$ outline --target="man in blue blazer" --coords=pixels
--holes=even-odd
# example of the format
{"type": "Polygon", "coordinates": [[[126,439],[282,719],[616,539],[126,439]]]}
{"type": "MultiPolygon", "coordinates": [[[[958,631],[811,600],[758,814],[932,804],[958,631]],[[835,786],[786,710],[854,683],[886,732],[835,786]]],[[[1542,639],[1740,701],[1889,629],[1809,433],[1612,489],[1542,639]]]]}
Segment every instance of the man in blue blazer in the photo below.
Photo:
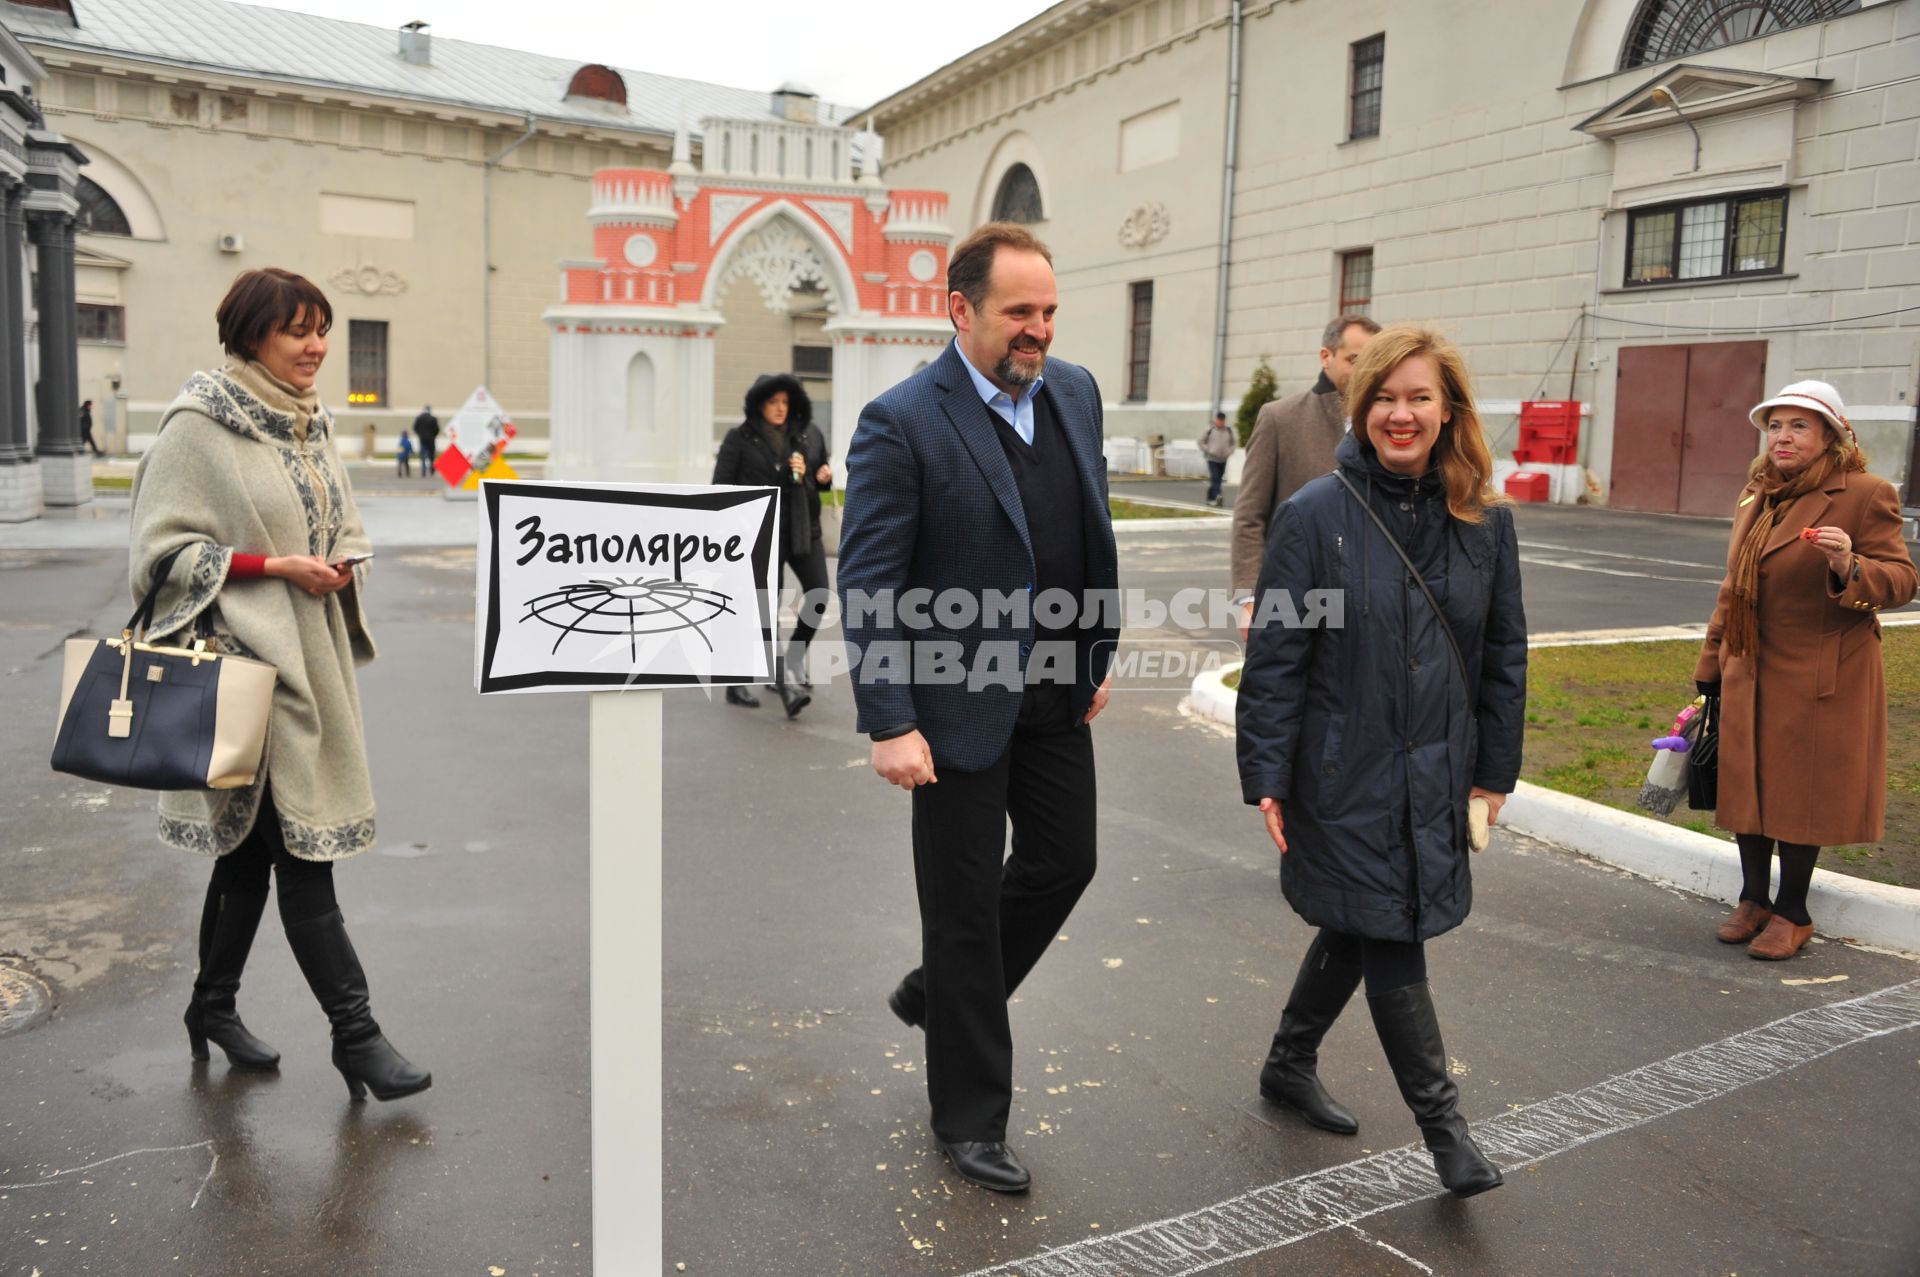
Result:
{"type": "Polygon", "coordinates": [[[838,579],[860,729],[872,738],[873,767],[885,780],[912,791],[913,853],[923,932],[922,962],[887,999],[897,1017],[925,1030],[932,1131],[962,1178],[999,1192],[1025,1192],[1031,1176],[1005,1144],[1012,1089],[1012,1049],[1006,1002],[1052,941],[1094,873],[1096,805],[1091,723],[1105,705],[1118,628],[1117,561],[1108,508],[1100,392],[1089,372],[1048,356],[1058,299],[1049,252],[1016,223],[989,223],[954,248],[948,264],[949,312],[957,339],[939,358],[865,407],[850,445],[838,579]]]}

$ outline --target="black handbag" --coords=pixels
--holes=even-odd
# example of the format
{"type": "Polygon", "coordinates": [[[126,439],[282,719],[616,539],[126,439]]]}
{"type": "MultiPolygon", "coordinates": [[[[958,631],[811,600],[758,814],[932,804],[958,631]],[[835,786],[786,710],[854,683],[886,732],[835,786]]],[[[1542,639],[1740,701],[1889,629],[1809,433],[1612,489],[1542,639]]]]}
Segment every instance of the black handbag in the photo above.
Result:
{"type": "Polygon", "coordinates": [[[145,639],[160,589],[180,551],[176,550],[157,563],[152,585],[117,639],[73,639],[66,642],[60,713],[51,763],[53,770],[99,782],[154,790],[231,789],[252,785],[261,763],[277,672],[264,662],[218,652],[203,612],[192,648],[148,644],[145,639]]]}
{"type": "Polygon", "coordinates": [[[1718,741],[1721,700],[1719,695],[1706,695],[1701,716],[1702,726],[1688,754],[1688,805],[1691,810],[1710,811],[1717,809],[1718,741]]]}

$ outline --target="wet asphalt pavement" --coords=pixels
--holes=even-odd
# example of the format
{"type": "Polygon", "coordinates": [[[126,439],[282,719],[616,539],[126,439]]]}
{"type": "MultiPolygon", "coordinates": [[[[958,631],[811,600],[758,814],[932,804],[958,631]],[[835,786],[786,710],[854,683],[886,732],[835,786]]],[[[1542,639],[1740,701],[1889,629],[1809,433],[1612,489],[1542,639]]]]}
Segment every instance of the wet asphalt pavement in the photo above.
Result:
{"type": "MultiPolygon", "coordinates": [[[[1239,1277],[1272,1273],[1913,1274],[1920,1263],[1920,1031],[1901,1020],[1804,1057],[1756,1048],[1763,1074],[1661,1112],[1613,1105],[1598,1138],[1565,1137],[1497,1192],[1465,1204],[1393,1188],[1366,1159],[1417,1139],[1358,1001],[1326,1041],[1321,1074],[1363,1123],[1352,1140],[1313,1131],[1257,1099],[1255,1075],[1308,933],[1278,898],[1272,851],[1237,798],[1230,736],[1179,711],[1181,679],[1140,676],[1096,728],[1102,811],[1100,875],[1016,1002],[1014,1143],[1036,1175],[1032,1194],[1009,1199],[966,1187],[945,1168],[926,1134],[921,1045],[881,1000],[918,949],[905,797],[871,776],[844,686],[823,686],[797,722],[680,693],[668,698],[666,800],[666,1260],[692,1274],[968,1274],[1072,1245],[1084,1272],[1150,1271],[1086,1243],[1135,1227],[1165,1243],[1178,1218],[1257,1189],[1324,1172],[1321,1223],[1207,1270],[1239,1277]]],[[[436,1083],[409,1101],[352,1106],[326,1059],[326,1029],[269,914],[241,998],[249,1025],[284,1052],[278,1077],[191,1063],[178,1019],[190,988],[205,863],[154,842],[150,799],[46,771],[59,640],[122,621],[124,557],[107,549],[11,550],[0,537],[0,961],[36,973],[57,1001],[48,1018],[0,1038],[0,1274],[579,1274],[591,1271],[586,993],[586,704],[571,696],[477,698],[472,691],[472,554],[383,544],[372,609],[382,658],[361,673],[381,819],[378,850],[339,867],[337,888],[385,1029],[436,1083]]],[[[1779,1020],[1804,1013],[1920,979],[1913,961],[1821,941],[1792,964],[1758,964],[1710,935],[1724,909],[1540,845],[1500,834],[1479,864],[1473,917],[1428,950],[1448,1048],[1469,1117],[1533,1122],[1530,1106],[1779,1020]]],[[[1525,566],[1535,631],[1699,622],[1719,576],[1708,567],[1662,569],[1635,554],[1707,566],[1724,560],[1724,523],[1528,510],[1521,538],[1547,544],[1525,566]]],[[[1122,576],[1157,593],[1223,583],[1224,529],[1182,527],[1125,533],[1122,576]]],[[[1134,633],[1133,645],[1215,650],[1223,637],[1134,633]]]]}

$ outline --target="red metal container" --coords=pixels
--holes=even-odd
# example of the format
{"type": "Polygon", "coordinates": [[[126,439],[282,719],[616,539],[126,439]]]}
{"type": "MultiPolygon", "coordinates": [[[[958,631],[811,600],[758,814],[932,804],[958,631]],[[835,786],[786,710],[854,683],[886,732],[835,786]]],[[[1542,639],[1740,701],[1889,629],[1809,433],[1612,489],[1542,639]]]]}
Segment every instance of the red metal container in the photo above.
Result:
{"type": "Polygon", "coordinates": [[[1579,401],[1523,401],[1521,405],[1518,442],[1514,451],[1514,458],[1523,464],[1573,465],[1577,459],[1580,407],[1579,401]]]}
{"type": "Polygon", "coordinates": [[[1550,476],[1544,473],[1521,470],[1509,475],[1504,484],[1506,494],[1524,502],[1548,502],[1550,498],[1550,476]]]}

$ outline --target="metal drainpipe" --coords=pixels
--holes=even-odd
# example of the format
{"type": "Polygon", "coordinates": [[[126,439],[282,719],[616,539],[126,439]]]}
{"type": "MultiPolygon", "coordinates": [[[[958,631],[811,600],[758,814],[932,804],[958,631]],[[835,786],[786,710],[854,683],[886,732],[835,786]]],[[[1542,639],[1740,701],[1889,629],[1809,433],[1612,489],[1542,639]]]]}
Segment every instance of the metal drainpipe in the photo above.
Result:
{"type": "Polygon", "coordinates": [[[529,112],[526,117],[526,132],[483,164],[483,283],[482,298],[483,320],[483,384],[493,393],[491,370],[491,277],[494,269],[491,259],[491,176],[494,168],[534,135],[536,128],[535,116],[529,112]]]}
{"type": "Polygon", "coordinates": [[[1243,0],[1232,0],[1230,23],[1230,67],[1220,234],[1215,338],[1214,342],[1212,412],[1221,412],[1224,386],[1231,249],[1231,232],[1237,161],[1237,142],[1241,80],[1243,11],[1243,0]]]}

